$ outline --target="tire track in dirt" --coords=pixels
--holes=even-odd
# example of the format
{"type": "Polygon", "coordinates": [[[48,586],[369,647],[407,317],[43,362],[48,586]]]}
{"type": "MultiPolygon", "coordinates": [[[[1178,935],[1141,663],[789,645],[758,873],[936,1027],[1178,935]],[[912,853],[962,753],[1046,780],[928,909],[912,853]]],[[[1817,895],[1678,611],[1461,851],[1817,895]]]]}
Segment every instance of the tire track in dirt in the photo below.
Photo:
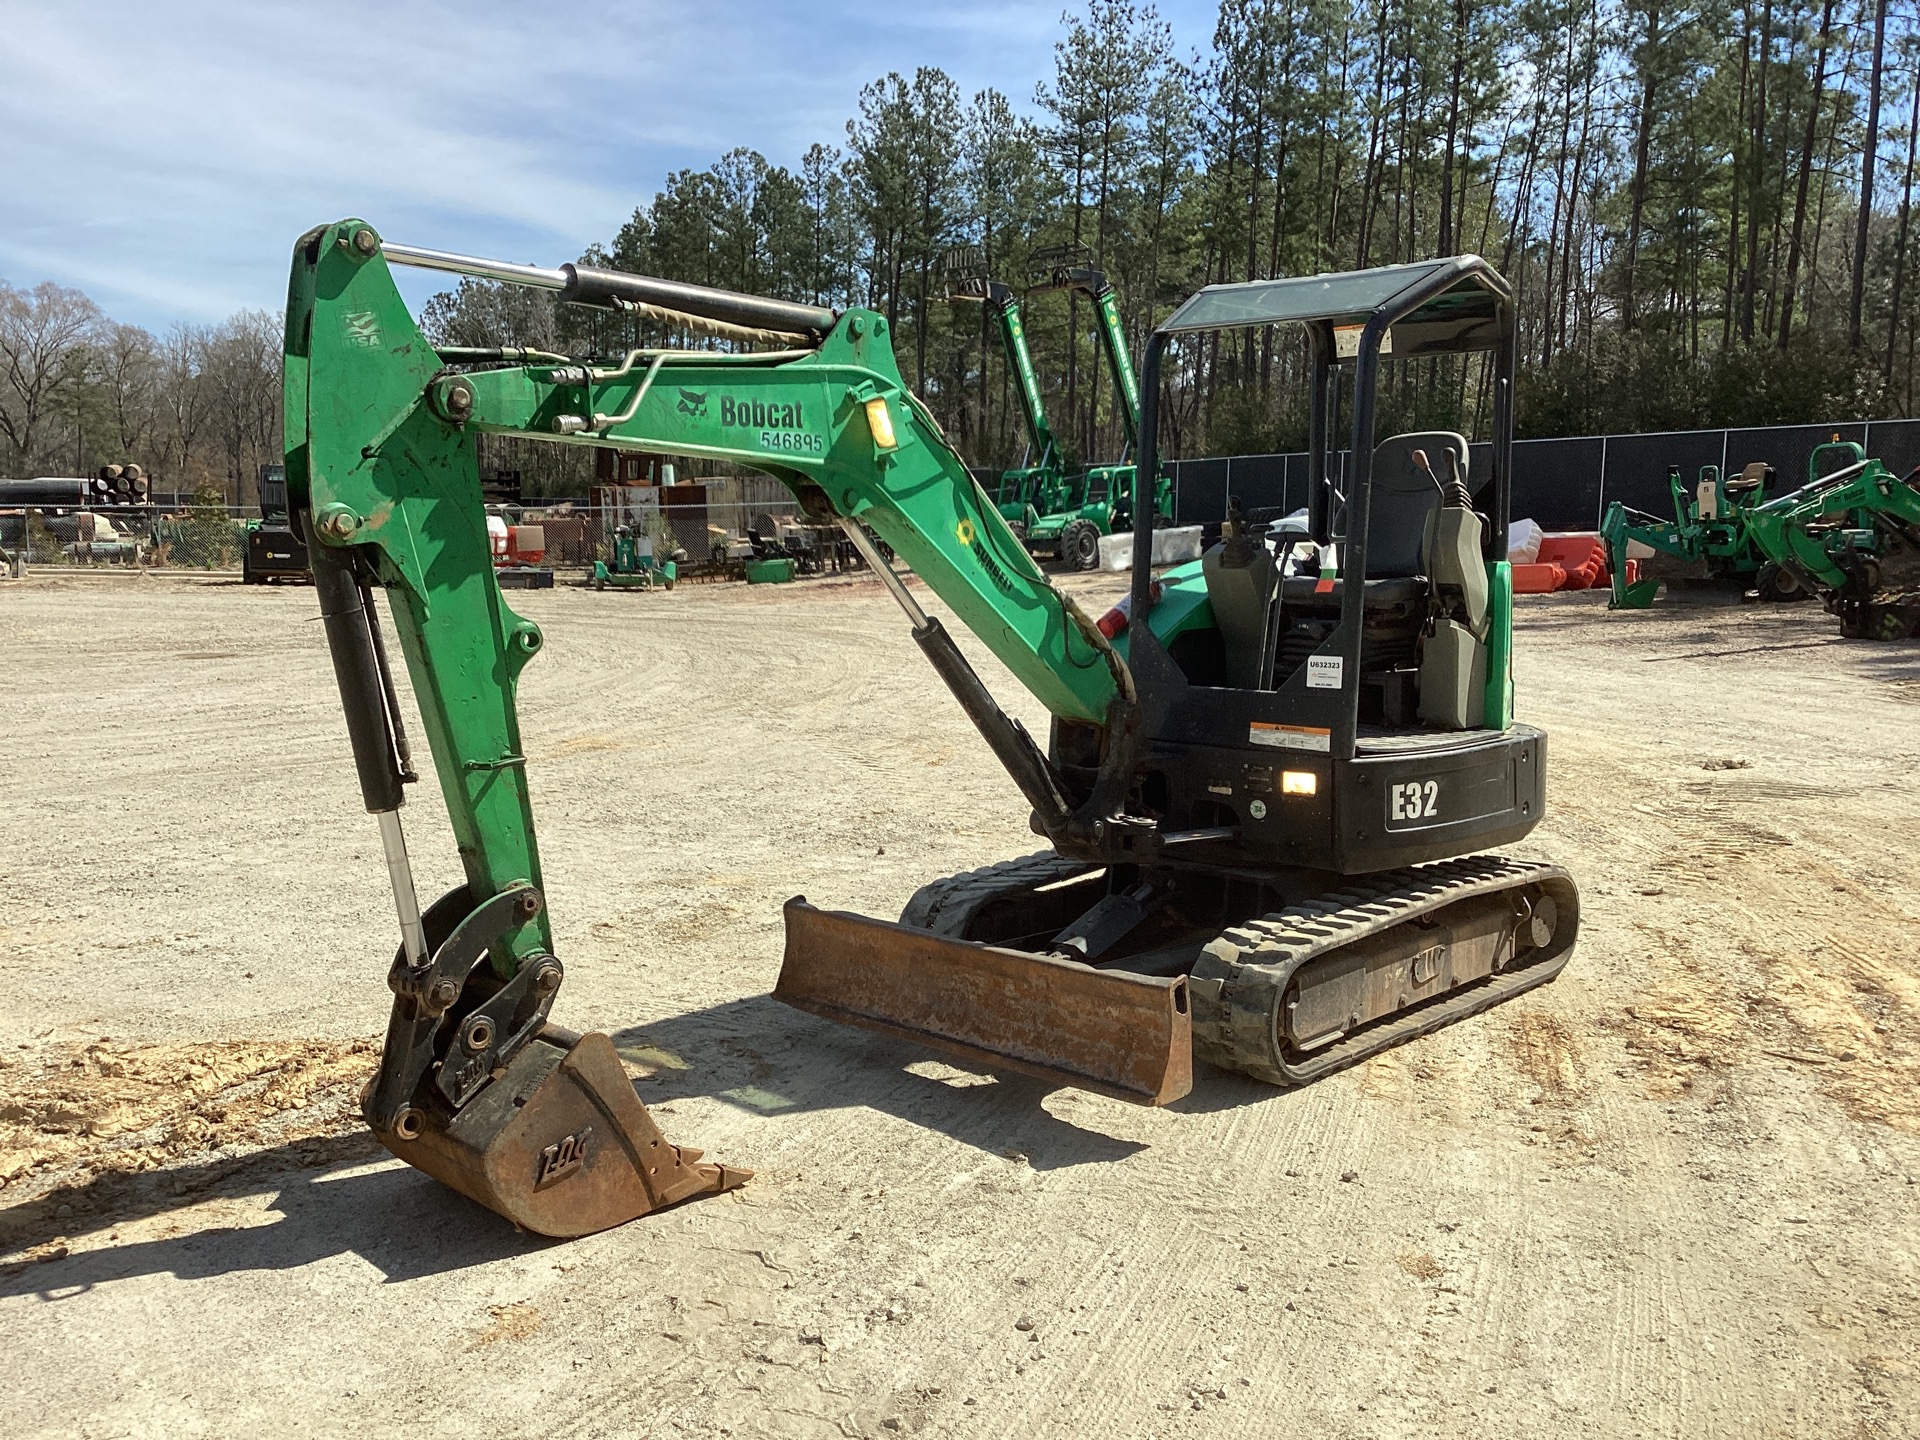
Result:
{"type": "MultiPolygon", "coordinates": [[[[318,1428],[536,1428],[563,1434],[1039,1434],[1333,1436],[1894,1433],[1915,1324],[1913,1141],[1825,1096],[1835,1068],[1767,1054],[1814,1051],[1770,999],[1786,947],[1886,992],[1808,990],[1811,999],[1886,1018],[1912,1008],[1893,946],[1917,900],[1900,873],[1914,807],[1897,791],[1900,701],[1864,701],[1860,747],[1838,755],[1832,727],[1863,704],[1846,649],[1652,666],[1641,655],[1765,644],[1773,632],[1590,616],[1523,640],[1522,712],[1553,730],[1554,797],[1535,846],[1573,868],[1587,898],[1585,939],[1563,979],[1518,1003],[1296,1094],[1207,1073],[1191,1103],[1161,1113],[986,1083],[907,1048],[768,1006],[786,894],[888,915],[924,880],[1032,849],[1022,804],[938,687],[882,594],[682,589],[670,597],[535,595],[513,602],[546,625],[550,643],[521,695],[551,901],[569,976],[562,1022],[607,1025],[652,1076],[639,1086],[672,1137],[760,1171],[749,1189],[569,1246],[523,1248],[419,1176],[377,1166],[370,1182],[294,1186],[284,1219],[244,1245],[195,1232],[209,1204],[147,1223],[187,1233],[126,1249],[96,1233],[21,1286],[106,1277],[53,1308],[16,1289],[0,1297],[7,1340],[50,1335],[69,1364],[24,1381],[0,1425],[51,1414],[106,1430],[180,1423],[179,1393],[249,1416],[285,1387],[318,1428]],[[446,1350],[532,1311],[542,1319],[448,1362],[446,1350]],[[362,1194],[407,1216],[404,1237],[350,1212],[362,1194]],[[342,1382],[324,1338],[381,1354],[342,1382]],[[271,1357],[234,1343],[235,1325],[287,1334],[271,1357]],[[129,1362],[155,1381],[140,1397],[113,1398],[129,1362]]],[[[129,836],[132,858],[100,861],[109,899],[51,894],[30,831],[6,837],[32,906],[9,918],[37,956],[7,972],[6,1012],[68,1038],[376,1034],[392,930],[375,843],[353,789],[309,592],[257,600],[235,587],[101,627],[130,665],[80,681],[68,664],[37,748],[75,844],[129,836]],[[132,695],[193,742],[177,756],[136,726],[89,753],[72,738],[132,695]],[[123,803],[109,812],[91,800],[103,776],[123,803]],[[179,660],[231,648],[245,660],[179,660]]],[[[423,890],[448,883],[458,864],[430,783],[407,810],[423,890]]],[[[0,627],[48,634],[74,617],[8,590],[0,627]]],[[[983,655],[980,672],[1031,726],[1044,720],[983,655]]]]}

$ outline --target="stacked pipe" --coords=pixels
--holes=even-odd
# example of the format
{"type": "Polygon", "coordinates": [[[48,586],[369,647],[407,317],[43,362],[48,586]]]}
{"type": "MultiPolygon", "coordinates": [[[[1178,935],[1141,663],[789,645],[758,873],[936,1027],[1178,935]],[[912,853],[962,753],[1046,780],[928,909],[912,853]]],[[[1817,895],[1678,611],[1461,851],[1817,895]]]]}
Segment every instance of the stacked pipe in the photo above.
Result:
{"type": "Polygon", "coordinates": [[[7,507],[73,510],[105,506],[146,504],[150,498],[151,483],[144,469],[137,464],[104,466],[91,478],[47,477],[0,481],[0,507],[7,507]]]}
{"type": "Polygon", "coordinates": [[[150,492],[150,483],[144,469],[137,463],[109,464],[101,467],[93,482],[96,490],[109,504],[139,504],[145,502],[150,492]]]}

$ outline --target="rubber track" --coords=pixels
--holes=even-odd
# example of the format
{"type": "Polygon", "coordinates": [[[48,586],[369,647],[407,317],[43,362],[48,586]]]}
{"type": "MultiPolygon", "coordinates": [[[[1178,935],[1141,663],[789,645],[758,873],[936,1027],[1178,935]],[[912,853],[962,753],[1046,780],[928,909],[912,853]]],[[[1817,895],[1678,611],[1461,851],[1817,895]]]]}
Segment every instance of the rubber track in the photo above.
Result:
{"type": "Polygon", "coordinates": [[[900,924],[954,939],[965,939],[965,929],[976,911],[986,903],[1007,893],[1039,888],[1097,870],[1099,865],[1070,859],[1050,849],[929,882],[914,893],[901,913],[900,924]]]}
{"type": "Polygon", "coordinates": [[[1359,877],[1359,882],[1265,917],[1229,928],[1204,949],[1190,977],[1196,1057],[1278,1084],[1303,1084],[1488,1008],[1553,979],[1564,967],[1578,933],[1578,895],[1568,874],[1557,866],[1488,854],[1359,877]],[[1288,1060],[1281,1021],[1288,984],[1302,965],[1460,900],[1531,884],[1540,885],[1552,895],[1559,910],[1553,939],[1525,963],[1361,1029],[1334,1043],[1288,1060]]]}

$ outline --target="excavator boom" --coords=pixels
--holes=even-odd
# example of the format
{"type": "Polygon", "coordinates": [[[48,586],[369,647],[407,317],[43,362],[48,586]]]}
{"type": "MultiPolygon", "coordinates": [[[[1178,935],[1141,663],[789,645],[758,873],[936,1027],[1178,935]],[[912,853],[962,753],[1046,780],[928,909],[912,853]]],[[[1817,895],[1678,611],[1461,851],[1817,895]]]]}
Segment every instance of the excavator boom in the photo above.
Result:
{"type": "Polygon", "coordinates": [[[1902,479],[1849,443],[1821,446],[1810,460],[1807,484],[1752,508],[1745,516],[1756,547],[1807,590],[1820,595],[1840,618],[1842,633],[1850,638],[1903,638],[1920,630],[1920,470],[1902,479]],[[1852,462],[1825,476],[1814,473],[1822,452],[1851,452],[1852,462]]]}
{"type": "Polygon", "coordinates": [[[380,1071],[362,1101],[369,1124],[394,1152],[532,1230],[579,1234],[745,1178],[667,1144],[630,1090],[605,1036],[575,1037],[547,1023],[564,972],[553,953],[515,697],[521,672],[545,644],[540,625],[510,609],[493,574],[474,439],[481,432],[736,461],[780,478],[813,514],[839,521],[914,618],[914,636],[1052,834],[1072,834],[1076,799],[1027,732],[998,708],[936,617],[927,616],[865,538],[870,527],[1057,718],[1087,727],[1104,723],[1126,689],[1125,668],[1100,630],[1050,585],[897,372],[885,318],[867,310],[831,311],[570,266],[548,271],[389,245],[366,223],[349,219],[303,236],[294,256],[287,311],[285,426],[290,503],[312,541],[314,574],[366,808],[378,817],[402,936],[388,980],[396,997],[380,1071]],[[553,290],[576,303],[645,308],[736,339],[782,346],[770,352],[639,350],[610,365],[521,351],[440,351],[420,332],[395,287],[389,259],[553,290]],[[413,768],[375,599],[384,591],[467,876],[465,885],[421,911],[398,816],[413,768]]]}

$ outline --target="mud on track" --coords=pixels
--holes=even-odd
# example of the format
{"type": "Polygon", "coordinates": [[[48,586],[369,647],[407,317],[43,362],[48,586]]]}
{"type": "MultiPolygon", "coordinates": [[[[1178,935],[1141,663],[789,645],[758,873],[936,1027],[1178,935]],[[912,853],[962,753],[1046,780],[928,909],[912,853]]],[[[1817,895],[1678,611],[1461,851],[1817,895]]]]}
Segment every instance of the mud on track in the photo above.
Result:
{"type": "MultiPolygon", "coordinates": [[[[215,584],[33,581],[0,585],[7,708],[0,997],[0,1349],[56,1362],[16,1367],[0,1409],[7,1435],[488,1432],[603,1435],[1622,1436],[1905,1436],[1920,1413],[1920,930],[1920,650],[1843,644],[1813,611],[1677,607],[1611,617],[1585,596],[1529,604],[1520,617],[1521,716],[1550,730],[1550,813],[1526,850],[1569,866],[1584,888],[1584,940],[1563,980],[1506,1008],[1297,1093],[1206,1072],[1190,1098],[1160,1113],[971,1073],[769,1003],[786,897],[891,915],[923,879],[1033,849],[1017,795],[928,672],[885,596],[862,584],[520,596],[550,640],[521,689],[525,735],[565,986],[557,1018],[611,1031],[669,1135],[759,1172],[747,1189],[563,1247],[531,1239],[382,1156],[354,1125],[350,1105],[384,1021],[393,932],[376,837],[355,791],[310,593],[215,584]]],[[[406,820],[426,896],[458,879],[438,798],[416,790],[406,820]]],[[[986,679],[1036,731],[1045,720],[973,646],[986,679]]]]}

